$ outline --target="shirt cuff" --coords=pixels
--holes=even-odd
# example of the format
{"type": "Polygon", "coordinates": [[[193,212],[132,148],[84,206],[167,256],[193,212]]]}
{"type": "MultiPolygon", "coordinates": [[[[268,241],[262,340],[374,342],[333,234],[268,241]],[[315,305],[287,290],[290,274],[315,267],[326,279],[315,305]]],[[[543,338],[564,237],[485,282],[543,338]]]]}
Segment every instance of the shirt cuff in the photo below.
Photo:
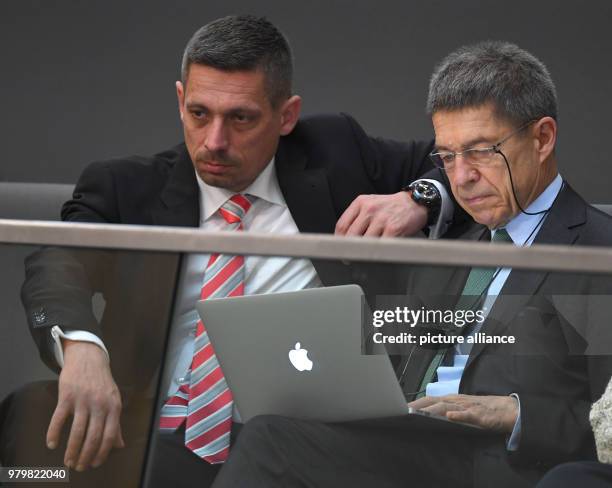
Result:
{"type": "Polygon", "coordinates": [[[54,352],[55,358],[61,369],[64,365],[64,359],[62,339],[66,339],[76,341],[89,342],[98,345],[105,353],[108,361],[110,361],[107,349],[101,339],[96,335],[86,331],[76,330],[65,332],[58,326],[54,326],[51,330],[51,335],[54,342],[54,352]]]}
{"type": "Polygon", "coordinates": [[[521,408],[520,399],[518,395],[514,393],[509,395],[516,400],[518,407],[518,414],[517,419],[514,426],[511,434],[507,442],[506,447],[508,451],[516,451],[518,450],[521,437],[521,408]]]}
{"type": "Polygon", "coordinates": [[[433,184],[439,192],[441,196],[441,206],[437,221],[433,225],[429,226],[429,239],[436,239],[445,233],[452,222],[454,211],[454,205],[444,185],[438,181],[433,179],[420,179],[414,181],[421,181],[433,184]]]}

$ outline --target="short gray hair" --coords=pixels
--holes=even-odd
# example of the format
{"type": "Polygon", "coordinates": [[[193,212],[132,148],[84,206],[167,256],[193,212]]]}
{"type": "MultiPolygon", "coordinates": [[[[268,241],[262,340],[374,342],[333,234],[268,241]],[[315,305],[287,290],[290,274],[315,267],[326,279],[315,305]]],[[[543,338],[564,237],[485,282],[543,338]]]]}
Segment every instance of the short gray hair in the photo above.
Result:
{"type": "Polygon", "coordinates": [[[548,116],[557,119],[557,99],[555,86],[545,65],[533,55],[511,43],[496,41],[487,41],[476,44],[461,47],[444,58],[434,71],[430,83],[426,110],[430,115],[440,110],[454,110],[478,106],[493,102],[498,116],[518,124],[548,116]]]}
{"type": "Polygon", "coordinates": [[[272,106],[276,107],[282,100],[290,97],[292,88],[293,62],[290,46],[286,38],[273,24],[263,17],[257,17],[249,15],[234,15],[218,19],[203,26],[190,39],[184,51],[181,68],[181,79],[185,85],[191,64],[200,64],[224,71],[248,71],[260,69],[264,72],[266,84],[266,92],[272,106]]]}

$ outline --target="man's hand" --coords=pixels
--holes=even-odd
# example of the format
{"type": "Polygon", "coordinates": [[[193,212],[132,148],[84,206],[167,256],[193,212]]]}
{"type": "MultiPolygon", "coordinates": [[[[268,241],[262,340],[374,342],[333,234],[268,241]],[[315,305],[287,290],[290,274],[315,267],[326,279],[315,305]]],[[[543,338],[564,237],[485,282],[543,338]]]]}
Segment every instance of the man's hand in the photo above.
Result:
{"type": "Polygon", "coordinates": [[[506,396],[448,395],[439,397],[426,396],[408,404],[409,407],[421,410],[437,415],[445,416],[450,420],[472,424],[486,429],[510,434],[514,428],[519,412],[517,401],[512,397],[506,396]]]}
{"type": "Polygon", "coordinates": [[[72,415],[73,419],[63,463],[68,467],[81,472],[90,466],[97,467],[105,461],[112,447],[120,448],[124,446],[120,425],[121,401],[119,390],[112,377],[106,354],[100,347],[92,343],[64,340],[64,366],[59,377],[58,396],[58,404],[51,419],[47,434],[47,445],[51,450],[57,447],[62,429],[68,417],[72,415]]]}
{"type": "Polygon", "coordinates": [[[405,190],[391,195],[361,195],[356,198],[345,211],[337,222],[335,229],[335,235],[385,237],[398,237],[412,235],[423,229],[427,222],[428,215],[425,207],[414,202],[405,190]]]}

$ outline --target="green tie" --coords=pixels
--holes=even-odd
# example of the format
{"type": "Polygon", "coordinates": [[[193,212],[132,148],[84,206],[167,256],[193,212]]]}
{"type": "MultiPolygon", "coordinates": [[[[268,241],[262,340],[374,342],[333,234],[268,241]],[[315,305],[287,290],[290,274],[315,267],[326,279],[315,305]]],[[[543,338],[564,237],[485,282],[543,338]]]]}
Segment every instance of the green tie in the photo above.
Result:
{"type": "MultiPolygon", "coordinates": [[[[480,268],[476,267],[471,269],[460,297],[455,307],[456,310],[467,310],[475,307],[490,285],[498,268],[480,268]]],[[[432,360],[421,382],[416,399],[425,396],[426,387],[433,379],[439,366],[440,366],[448,349],[440,349],[436,354],[432,360]]],[[[506,229],[498,229],[493,236],[491,240],[492,243],[507,242],[513,242],[506,229]]]]}

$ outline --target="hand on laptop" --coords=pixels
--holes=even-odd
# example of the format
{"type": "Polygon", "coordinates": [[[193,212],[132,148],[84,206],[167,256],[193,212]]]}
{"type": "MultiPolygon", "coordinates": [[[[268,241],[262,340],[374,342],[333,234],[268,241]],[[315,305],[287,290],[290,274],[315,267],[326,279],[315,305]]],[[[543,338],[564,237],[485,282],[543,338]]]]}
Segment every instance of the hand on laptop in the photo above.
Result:
{"type": "Polygon", "coordinates": [[[425,207],[414,202],[406,191],[402,191],[391,195],[361,195],[356,198],[345,211],[337,222],[335,230],[335,235],[385,237],[398,237],[412,235],[420,231],[426,225],[428,216],[425,207]]]}
{"type": "Polygon", "coordinates": [[[91,466],[96,467],[104,462],[112,448],[124,447],[120,424],[121,402],[119,390],[113,379],[105,352],[95,344],[84,342],[77,342],[66,340],[64,344],[64,365],[59,378],[58,391],[58,403],[50,422],[47,434],[47,445],[51,450],[58,446],[61,432],[66,421],[71,415],[73,419],[64,459],[65,466],[82,471],[91,466]]]}
{"type": "Polygon", "coordinates": [[[416,409],[421,410],[437,415],[445,416],[450,420],[472,424],[490,430],[507,433],[511,433],[516,422],[519,413],[517,401],[513,397],[507,396],[487,396],[461,395],[448,395],[437,397],[427,396],[409,403],[408,406],[416,409]]]}

